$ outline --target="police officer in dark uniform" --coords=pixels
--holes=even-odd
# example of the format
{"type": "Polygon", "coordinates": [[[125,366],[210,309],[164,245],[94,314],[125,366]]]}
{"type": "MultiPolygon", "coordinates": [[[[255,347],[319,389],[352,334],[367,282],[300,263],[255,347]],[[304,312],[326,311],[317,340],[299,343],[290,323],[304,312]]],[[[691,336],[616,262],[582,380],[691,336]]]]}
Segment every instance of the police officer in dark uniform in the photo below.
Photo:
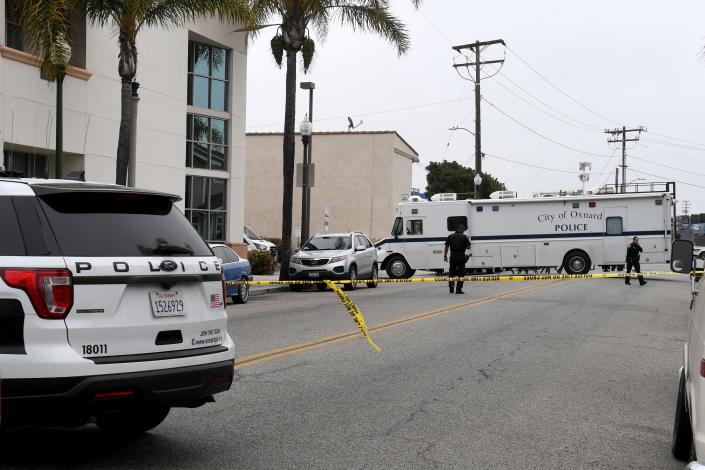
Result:
{"type": "MultiPolygon", "coordinates": [[[[445,243],[444,252],[444,261],[448,261],[447,253],[449,249],[451,253],[449,265],[449,275],[452,277],[461,277],[465,276],[465,266],[466,260],[465,251],[470,245],[470,240],[464,233],[466,226],[461,223],[456,226],[456,231],[449,235],[445,243]]],[[[454,281],[449,281],[449,287],[450,293],[462,294],[464,294],[463,289],[463,281],[457,281],[457,289],[454,289],[454,281]]]]}
{"type": "MultiPolygon", "coordinates": [[[[638,275],[639,282],[641,286],[645,285],[647,283],[641,274],[640,265],[640,254],[643,250],[639,243],[639,237],[633,237],[632,243],[628,246],[626,258],[627,274],[631,273],[632,267],[638,275]]],[[[630,277],[628,274],[625,278],[625,284],[630,286],[630,277]]]]}

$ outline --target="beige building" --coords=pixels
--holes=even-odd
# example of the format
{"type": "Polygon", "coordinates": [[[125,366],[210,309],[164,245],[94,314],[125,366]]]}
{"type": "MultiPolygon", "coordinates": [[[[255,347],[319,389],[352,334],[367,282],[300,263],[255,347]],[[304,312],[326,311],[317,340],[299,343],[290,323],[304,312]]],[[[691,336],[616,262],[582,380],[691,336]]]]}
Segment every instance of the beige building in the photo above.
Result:
{"type": "MultiPolygon", "coordinates": [[[[310,233],[325,232],[324,223],[328,218],[328,232],[351,231],[362,231],[374,240],[389,235],[393,222],[396,205],[411,189],[413,164],[419,161],[417,152],[395,131],[372,132],[328,132],[314,133],[312,137],[313,148],[312,161],[315,166],[315,184],[311,191],[310,233]]],[[[247,133],[246,138],[247,157],[245,167],[245,223],[263,237],[280,237],[282,213],[282,133],[247,133]]],[[[301,227],[301,187],[294,187],[293,227],[301,227]]],[[[303,147],[300,136],[296,135],[296,163],[303,163],[303,147]]],[[[295,229],[292,240],[298,240],[295,229]]]]}

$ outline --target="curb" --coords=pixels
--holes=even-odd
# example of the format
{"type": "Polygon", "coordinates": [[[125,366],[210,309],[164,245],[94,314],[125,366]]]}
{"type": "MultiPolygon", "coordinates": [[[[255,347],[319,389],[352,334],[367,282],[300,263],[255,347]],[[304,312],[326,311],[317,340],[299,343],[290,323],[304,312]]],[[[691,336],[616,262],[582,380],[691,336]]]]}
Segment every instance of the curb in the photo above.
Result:
{"type": "Polygon", "coordinates": [[[289,286],[285,285],[277,285],[279,286],[274,286],[254,289],[250,289],[249,296],[254,297],[261,296],[276,292],[283,291],[290,291],[289,286]]]}

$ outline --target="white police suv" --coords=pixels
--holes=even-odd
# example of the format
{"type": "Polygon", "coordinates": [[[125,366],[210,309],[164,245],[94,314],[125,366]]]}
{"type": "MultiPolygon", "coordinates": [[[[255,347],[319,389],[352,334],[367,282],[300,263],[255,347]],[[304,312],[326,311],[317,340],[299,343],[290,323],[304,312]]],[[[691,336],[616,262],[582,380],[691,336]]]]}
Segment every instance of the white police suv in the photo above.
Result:
{"type": "Polygon", "coordinates": [[[78,426],[92,421],[106,431],[121,433],[145,432],[162,422],[172,407],[197,407],[213,400],[213,395],[229,389],[233,380],[234,345],[228,334],[220,261],[173,203],[176,196],[122,187],[60,180],[0,179],[0,424],[4,430],[20,425],[43,425],[78,426]]]}

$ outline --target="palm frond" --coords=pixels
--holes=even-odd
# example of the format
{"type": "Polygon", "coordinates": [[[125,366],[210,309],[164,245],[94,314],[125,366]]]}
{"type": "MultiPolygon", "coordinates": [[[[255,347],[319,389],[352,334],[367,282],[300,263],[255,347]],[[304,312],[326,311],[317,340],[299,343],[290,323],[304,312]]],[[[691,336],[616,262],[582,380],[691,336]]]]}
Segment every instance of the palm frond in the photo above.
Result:
{"type": "Polygon", "coordinates": [[[180,26],[190,21],[207,17],[214,16],[224,21],[228,21],[247,24],[250,18],[248,0],[151,0],[152,7],[145,13],[142,23],[147,26],[159,26],[165,28],[180,26]]]}
{"type": "Polygon", "coordinates": [[[18,16],[29,51],[40,58],[42,68],[52,81],[62,74],[71,57],[71,48],[69,36],[70,20],[69,16],[75,6],[75,2],[71,0],[12,0],[8,5],[18,16]]]}
{"type": "Polygon", "coordinates": [[[402,55],[408,51],[410,45],[410,41],[406,27],[402,21],[391,13],[388,2],[383,0],[363,0],[359,1],[329,1],[327,7],[332,11],[333,19],[338,19],[341,25],[348,26],[355,30],[362,30],[377,33],[398,49],[398,54],[402,55]]]}

